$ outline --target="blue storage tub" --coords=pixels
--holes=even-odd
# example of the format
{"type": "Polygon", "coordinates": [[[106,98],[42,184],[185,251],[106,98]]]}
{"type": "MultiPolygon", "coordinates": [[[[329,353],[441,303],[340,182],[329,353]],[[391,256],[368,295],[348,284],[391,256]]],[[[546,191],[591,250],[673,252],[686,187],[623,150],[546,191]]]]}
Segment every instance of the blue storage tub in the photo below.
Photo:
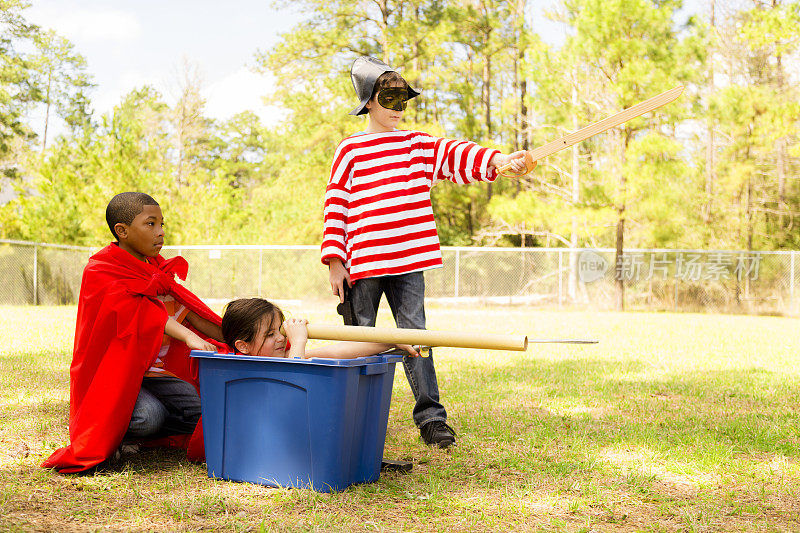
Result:
{"type": "Polygon", "coordinates": [[[384,448],[395,366],[402,359],[402,355],[382,355],[343,360],[317,358],[308,360],[246,356],[193,351],[191,355],[198,360],[206,462],[209,477],[280,487],[310,488],[322,492],[343,490],[351,484],[374,482],[379,478],[384,448]]]}

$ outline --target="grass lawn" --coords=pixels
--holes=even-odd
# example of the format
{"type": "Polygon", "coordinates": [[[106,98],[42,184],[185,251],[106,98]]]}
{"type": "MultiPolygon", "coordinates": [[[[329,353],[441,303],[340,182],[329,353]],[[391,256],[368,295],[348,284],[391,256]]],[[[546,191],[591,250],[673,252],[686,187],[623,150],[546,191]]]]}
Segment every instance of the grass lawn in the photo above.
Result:
{"type": "MultiPolygon", "coordinates": [[[[331,494],[210,480],[203,465],[188,463],[179,451],[151,450],[129,458],[117,471],[80,477],[60,475],[37,467],[50,452],[68,442],[69,366],[76,308],[2,307],[0,359],[0,530],[188,530],[217,529],[265,531],[295,530],[480,531],[800,531],[800,338],[797,319],[723,315],[557,312],[518,307],[479,308],[429,307],[428,328],[528,334],[532,337],[595,337],[600,345],[534,345],[525,353],[440,348],[435,355],[442,398],[458,436],[458,446],[445,452],[423,446],[410,418],[413,400],[400,365],[396,374],[384,457],[414,461],[412,473],[384,473],[378,482],[331,494]]],[[[335,314],[288,309],[319,323],[339,323],[335,314]]],[[[378,325],[391,325],[390,316],[384,311],[378,325]]]]}

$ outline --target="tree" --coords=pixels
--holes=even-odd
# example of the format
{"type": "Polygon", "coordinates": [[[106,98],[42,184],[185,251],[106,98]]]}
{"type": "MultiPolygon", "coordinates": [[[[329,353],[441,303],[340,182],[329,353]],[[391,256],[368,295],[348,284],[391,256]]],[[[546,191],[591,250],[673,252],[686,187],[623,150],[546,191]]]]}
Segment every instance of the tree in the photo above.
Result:
{"type": "Polygon", "coordinates": [[[254,115],[244,115],[224,124],[218,131],[208,119],[207,143],[191,144],[191,165],[185,164],[184,182],[180,188],[175,185],[179,161],[175,158],[177,133],[173,120],[179,105],[170,109],[159,94],[147,86],[130,93],[94,127],[87,131],[59,137],[42,155],[31,154],[26,164],[34,177],[29,184],[34,194],[21,194],[0,209],[5,236],[28,240],[96,246],[107,241],[108,235],[102,215],[102,209],[113,195],[125,191],[141,191],[149,194],[162,204],[168,227],[168,242],[173,243],[228,243],[255,226],[249,203],[259,165],[256,157],[263,157],[263,128],[254,115]]]}
{"type": "Polygon", "coordinates": [[[742,247],[750,250],[763,247],[772,248],[798,245],[798,239],[793,229],[798,210],[800,191],[791,176],[796,176],[798,171],[797,127],[800,122],[800,107],[798,103],[798,79],[785,69],[785,61],[796,62],[800,36],[800,2],[760,2],[753,2],[753,7],[726,14],[718,24],[717,36],[720,43],[721,73],[726,81],[710,97],[709,116],[717,125],[721,139],[717,151],[720,161],[715,170],[719,184],[719,215],[714,222],[721,245],[742,247]]]}
{"type": "Polygon", "coordinates": [[[98,128],[89,133],[62,137],[41,156],[28,164],[34,176],[31,187],[36,193],[20,196],[4,208],[11,210],[18,206],[20,215],[18,238],[47,242],[87,245],[96,245],[106,240],[107,230],[102,214],[103,208],[112,196],[123,191],[145,191],[166,205],[176,195],[172,187],[170,167],[166,158],[169,136],[166,106],[154,90],[146,87],[129,93],[111,113],[103,118],[98,128]]]}
{"type": "Polygon", "coordinates": [[[412,100],[406,112],[407,127],[417,128],[414,118],[426,120],[442,116],[442,108],[433,97],[440,85],[426,75],[438,51],[438,40],[443,30],[436,25],[443,15],[437,0],[360,0],[355,2],[304,0],[291,5],[308,13],[309,17],[285,35],[280,43],[270,51],[256,54],[257,70],[274,74],[277,79],[277,90],[271,97],[289,111],[280,129],[283,133],[277,141],[283,157],[277,167],[279,173],[272,182],[259,188],[257,194],[270,198],[262,214],[266,231],[273,238],[302,240],[294,242],[319,242],[322,230],[322,204],[333,153],[341,139],[364,128],[364,117],[355,118],[347,114],[356,104],[348,71],[354,59],[362,54],[375,56],[400,69],[411,85],[425,89],[425,97],[412,100]]]}
{"type": "MultiPolygon", "coordinates": [[[[598,0],[569,0],[565,2],[567,22],[576,29],[566,44],[567,50],[575,59],[592,66],[592,75],[604,85],[600,97],[607,110],[626,108],[674,85],[676,81],[688,82],[696,76],[696,63],[701,58],[691,39],[679,40],[673,21],[678,2],[669,0],[654,3],[648,0],[602,2],[598,0]]],[[[606,162],[612,175],[616,175],[616,185],[610,194],[616,214],[616,263],[620,264],[624,255],[625,225],[631,201],[637,199],[630,195],[631,182],[640,176],[630,172],[629,151],[640,132],[650,130],[651,134],[664,135],[664,131],[657,120],[645,118],[631,120],[606,135],[609,144],[606,162]]],[[[675,112],[681,106],[673,106],[654,112],[655,117],[662,116],[668,123],[675,120],[675,112]]],[[[624,280],[618,277],[616,307],[620,310],[624,308],[624,280]]],[[[663,143],[649,143],[649,147],[662,147],[663,143]]],[[[661,151],[649,155],[662,157],[661,151]]]]}
{"type": "Polygon", "coordinates": [[[0,171],[3,175],[12,177],[18,175],[17,160],[12,154],[20,150],[20,145],[34,138],[35,134],[24,120],[26,113],[31,106],[43,100],[41,89],[35,82],[33,59],[30,54],[23,51],[26,46],[31,44],[39,31],[38,27],[27,22],[22,15],[22,11],[30,5],[20,0],[0,0],[0,171]]]}
{"type": "Polygon", "coordinates": [[[44,151],[47,145],[51,113],[53,108],[72,130],[85,127],[89,123],[91,115],[87,93],[94,85],[86,71],[86,59],[76,52],[72,43],[52,31],[40,32],[34,38],[37,54],[32,62],[37,75],[43,98],[42,102],[45,107],[45,116],[40,151],[44,151]]]}
{"type": "Polygon", "coordinates": [[[178,98],[170,116],[174,132],[174,163],[176,167],[175,184],[180,191],[191,180],[192,175],[199,172],[202,155],[206,152],[211,121],[203,116],[203,109],[206,101],[201,97],[202,83],[201,77],[197,67],[185,60],[180,70],[177,84],[178,98]]]}

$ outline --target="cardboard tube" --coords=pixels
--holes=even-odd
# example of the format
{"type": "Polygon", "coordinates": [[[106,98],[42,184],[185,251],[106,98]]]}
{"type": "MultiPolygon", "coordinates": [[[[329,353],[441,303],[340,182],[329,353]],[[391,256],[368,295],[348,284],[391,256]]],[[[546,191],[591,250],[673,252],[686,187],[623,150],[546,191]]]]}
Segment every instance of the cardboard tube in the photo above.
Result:
{"type": "Polygon", "coordinates": [[[319,339],[345,341],[376,342],[380,343],[397,344],[422,345],[436,347],[442,346],[451,347],[501,350],[526,351],[528,343],[528,337],[523,335],[515,336],[507,335],[449,331],[438,331],[410,329],[308,324],[307,329],[309,339],[319,339]]]}

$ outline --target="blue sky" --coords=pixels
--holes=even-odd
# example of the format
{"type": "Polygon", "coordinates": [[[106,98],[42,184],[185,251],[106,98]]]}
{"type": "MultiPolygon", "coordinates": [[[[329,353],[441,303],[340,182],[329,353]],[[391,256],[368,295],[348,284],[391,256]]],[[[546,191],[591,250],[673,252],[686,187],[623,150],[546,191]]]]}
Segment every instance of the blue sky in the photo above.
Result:
{"type": "Polygon", "coordinates": [[[300,20],[299,15],[290,11],[273,9],[269,0],[236,0],[228,3],[205,0],[137,0],[127,1],[75,0],[34,0],[33,5],[23,13],[29,21],[54,30],[71,41],[88,62],[88,70],[97,85],[92,94],[93,108],[101,114],[111,110],[128,91],[146,84],[152,85],[162,93],[168,102],[174,101],[184,59],[193,65],[201,75],[207,113],[214,118],[226,118],[242,110],[252,109],[268,122],[276,113],[264,105],[260,96],[268,94],[273,81],[269,77],[251,72],[256,50],[269,48],[277,42],[280,33],[287,30],[300,20]]]}

